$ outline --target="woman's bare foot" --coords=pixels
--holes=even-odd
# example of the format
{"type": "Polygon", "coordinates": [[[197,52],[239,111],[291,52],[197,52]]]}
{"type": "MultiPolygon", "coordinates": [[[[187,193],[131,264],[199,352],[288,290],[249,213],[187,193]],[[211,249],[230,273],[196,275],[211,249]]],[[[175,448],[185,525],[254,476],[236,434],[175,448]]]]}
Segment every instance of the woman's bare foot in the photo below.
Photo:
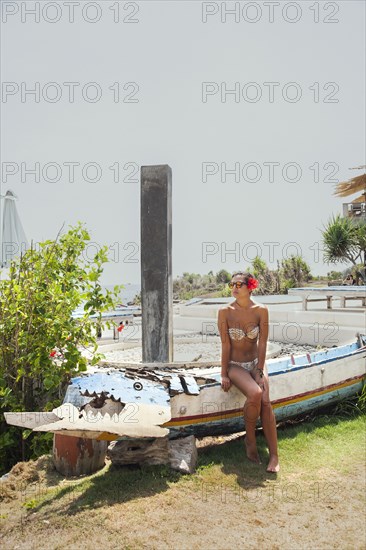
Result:
{"type": "Polygon", "coordinates": [[[267,472],[275,473],[279,472],[280,469],[278,456],[276,455],[271,455],[269,461],[267,468],[267,472]]]}
{"type": "Polygon", "coordinates": [[[246,454],[248,459],[252,462],[259,464],[261,464],[260,458],[257,450],[256,443],[249,444],[246,438],[245,437],[244,441],[246,449],[246,454]]]}

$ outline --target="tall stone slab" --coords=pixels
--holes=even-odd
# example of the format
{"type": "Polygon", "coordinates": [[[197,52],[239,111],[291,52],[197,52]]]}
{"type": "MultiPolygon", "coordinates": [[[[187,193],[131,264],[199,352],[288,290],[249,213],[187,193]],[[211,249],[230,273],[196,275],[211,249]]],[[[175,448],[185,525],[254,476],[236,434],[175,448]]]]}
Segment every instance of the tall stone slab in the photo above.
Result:
{"type": "Polygon", "coordinates": [[[142,318],[142,361],[151,363],[158,362],[173,362],[173,321],[172,298],[172,175],[171,168],[167,165],[141,166],[141,296],[142,318]]]}

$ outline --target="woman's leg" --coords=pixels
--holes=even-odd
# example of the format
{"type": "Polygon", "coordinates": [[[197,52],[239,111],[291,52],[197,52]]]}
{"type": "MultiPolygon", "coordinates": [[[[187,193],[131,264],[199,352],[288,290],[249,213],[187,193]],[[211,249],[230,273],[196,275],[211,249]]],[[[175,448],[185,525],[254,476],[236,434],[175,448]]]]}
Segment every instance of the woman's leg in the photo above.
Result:
{"type": "Polygon", "coordinates": [[[232,364],[229,368],[228,375],[233,384],[247,397],[243,410],[246,433],[245,441],[247,457],[254,462],[259,463],[260,461],[256,445],[255,432],[257,421],[260,415],[262,393],[261,389],[252,377],[249,371],[247,371],[241,367],[232,364]]]}
{"type": "Polygon", "coordinates": [[[267,471],[272,472],[278,472],[280,468],[279,464],[277,442],[277,434],[276,421],[270,400],[269,391],[269,381],[267,369],[265,367],[265,373],[263,379],[264,384],[263,389],[261,405],[261,419],[263,430],[269,450],[269,462],[267,467],[267,471]]]}

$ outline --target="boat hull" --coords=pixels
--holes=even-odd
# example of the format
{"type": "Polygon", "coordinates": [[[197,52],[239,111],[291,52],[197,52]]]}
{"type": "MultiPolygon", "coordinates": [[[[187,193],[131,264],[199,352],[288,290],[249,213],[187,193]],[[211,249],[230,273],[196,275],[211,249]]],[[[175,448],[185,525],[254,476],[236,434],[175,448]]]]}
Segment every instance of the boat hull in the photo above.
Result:
{"type": "MultiPolygon", "coordinates": [[[[246,430],[243,415],[244,401],[242,404],[231,409],[226,409],[223,405],[221,408],[215,404],[207,404],[203,410],[201,415],[198,414],[183,421],[180,417],[175,417],[164,426],[169,428],[169,437],[174,438],[192,435],[199,437],[230,434],[246,430]]],[[[357,380],[352,379],[336,385],[331,389],[320,389],[317,391],[309,393],[305,396],[301,394],[285,400],[272,403],[277,422],[284,421],[340,402],[346,399],[356,395],[362,390],[364,377],[357,377],[357,380]]]]}
{"type": "MultiPolygon", "coordinates": [[[[292,418],[305,413],[335,404],[360,392],[365,378],[366,350],[361,348],[353,351],[343,357],[322,358],[318,363],[310,362],[297,366],[291,364],[291,367],[283,361],[268,362],[270,386],[270,397],[277,421],[281,421],[292,418]]],[[[243,407],[245,403],[245,398],[235,387],[225,394],[218,383],[212,385],[202,388],[198,396],[178,395],[171,400],[172,418],[165,426],[169,428],[171,437],[181,437],[185,435],[193,435],[200,436],[226,434],[245,430],[243,415],[243,407]]]]}
{"type": "MultiPolygon", "coordinates": [[[[227,392],[222,391],[219,367],[167,369],[162,368],[120,369],[107,369],[94,373],[86,374],[72,380],[65,397],[64,404],[45,416],[41,413],[5,413],[8,423],[33,429],[78,437],[103,440],[168,437],[172,439],[193,435],[200,437],[210,435],[227,434],[245,430],[243,415],[245,396],[234,386],[227,392]]],[[[336,348],[299,356],[268,360],[267,365],[270,383],[270,399],[278,422],[342,401],[359,392],[363,385],[366,369],[366,337],[360,334],[354,343],[336,348]]]]}

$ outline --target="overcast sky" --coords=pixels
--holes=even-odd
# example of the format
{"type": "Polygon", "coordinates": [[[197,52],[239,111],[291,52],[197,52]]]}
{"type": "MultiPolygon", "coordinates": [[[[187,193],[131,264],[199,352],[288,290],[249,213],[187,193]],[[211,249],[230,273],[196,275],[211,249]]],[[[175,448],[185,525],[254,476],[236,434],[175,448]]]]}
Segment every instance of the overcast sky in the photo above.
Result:
{"type": "Polygon", "coordinates": [[[84,221],[95,243],[109,245],[112,259],[104,274],[104,283],[139,282],[140,198],[139,166],[153,164],[170,164],[173,174],[173,275],[179,275],[186,271],[203,272],[246,268],[257,253],[273,268],[277,260],[299,252],[310,265],[314,274],[325,274],[333,267],[322,263],[321,230],[332,214],[341,213],[343,201],[332,196],[335,184],[360,172],[348,169],[365,163],[365,3],[361,1],[315,2],[201,2],[197,1],[79,2],[2,2],[1,194],[10,188],[19,196],[17,207],[28,239],[36,242],[55,237],[61,226],[84,221]]]}

